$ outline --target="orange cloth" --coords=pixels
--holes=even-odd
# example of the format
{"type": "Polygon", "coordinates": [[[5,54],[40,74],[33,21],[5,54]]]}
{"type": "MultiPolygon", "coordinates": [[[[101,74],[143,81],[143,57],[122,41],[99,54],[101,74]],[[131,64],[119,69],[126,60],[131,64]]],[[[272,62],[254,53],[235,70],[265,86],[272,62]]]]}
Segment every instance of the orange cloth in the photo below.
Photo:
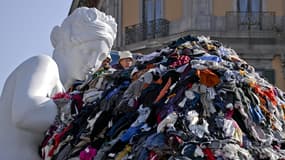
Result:
{"type": "MultiPolygon", "coordinates": [[[[281,107],[284,113],[285,113],[285,104],[281,104],[281,107]]],[[[283,120],[285,120],[285,114],[283,117],[283,120]]]]}
{"type": "Polygon", "coordinates": [[[267,89],[262,89],[258,84],[254,84],[256,85],[252,86],[254,90],[254,92],[262,97],[266,97],[269,98],[269,99],[274,106],[278,105],[277,104],[277,101],[275,97],[274,91],[273,91],[272,87],[267,89]]]}
{"type": "Polygon", "coordinates": [[[220,79],[218,75],[215,74],[215,73],[208,69],[204,69],[202,70],[198,70],[196,71],[196,75],[199,77],[200,81],[200,83],[206,85],[208,87],[213,87],[219,83],[220,83],[220,79]]]}
{"type": "Polygon", "coordinates": [[[266,101],[262,98],[259,96],[260,102],[261,102],[260,106],[259,106],[262,111],[265,115],[267,117],[271,120],[273,120],[273,117],[271,113],[266,107],[266,101]]]}
{"type": "Polygon", "coordinates": [[[168,80],[164,87],[162,89],[154,102],[156,103],[164,97],[171,85],[171,81],[172,82],[171,78],[168,78],[168,80]]]}

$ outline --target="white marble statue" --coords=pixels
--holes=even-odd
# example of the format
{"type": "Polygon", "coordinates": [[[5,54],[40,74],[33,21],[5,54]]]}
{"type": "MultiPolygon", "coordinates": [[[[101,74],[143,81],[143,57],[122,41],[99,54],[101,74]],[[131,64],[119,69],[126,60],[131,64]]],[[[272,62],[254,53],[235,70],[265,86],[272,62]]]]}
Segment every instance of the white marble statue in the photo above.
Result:
{"type": "Polygon", "coordinates": [[[54,48],[53,57],[42,55],[32,57],[22,63],[10,74],[5,83],[1,97],[0,112],[0,160],[32,160],[41,159],[38,155],[38,147],[43,137],[44,131],[52,124],[57,113],[57,106],[51,98],[55,93],[64,91],[70,87],[74,80],[84,80],[86,74],[90,68],[98,68],[103,60],[107,57],[115,39],[117,31],[117,25],[114,18],[94,8],[87,8],[83,7],[75,10],[72,14],[65,19],[61,26],[55,26],[51,34],[51,41],[54,48]]]}

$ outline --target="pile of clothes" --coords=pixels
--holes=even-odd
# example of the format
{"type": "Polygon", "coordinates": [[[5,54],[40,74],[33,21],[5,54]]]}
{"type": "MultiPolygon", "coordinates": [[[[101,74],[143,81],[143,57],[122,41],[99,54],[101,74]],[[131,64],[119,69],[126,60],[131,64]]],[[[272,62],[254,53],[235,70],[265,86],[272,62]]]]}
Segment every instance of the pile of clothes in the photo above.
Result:
{"type": "Polygon", "coordinates": [[[95,160],[109,159],[124,160],[130,159],[149,160],[177,160],[204,159],[208,160],[223,159],[285,159],[285,136],[284,132],[285,108],[285,93],[271,84],[257,73],[253,67],[240,58],[234,50],[226,47],[220,42],[204,36],[193,36],[189,35],[180,38],[165,47],[148,54],[140,56],[132,68],[125,70],[117,70],[107,69],[94,73],[84,82],[77,82],[69,92],[60,94],[54,97],[55,102],[62,106],[58,116],[53,124],[47,131],[39,149],[40,155],[45,159],[62,160],[66,159],[95,160]]]}

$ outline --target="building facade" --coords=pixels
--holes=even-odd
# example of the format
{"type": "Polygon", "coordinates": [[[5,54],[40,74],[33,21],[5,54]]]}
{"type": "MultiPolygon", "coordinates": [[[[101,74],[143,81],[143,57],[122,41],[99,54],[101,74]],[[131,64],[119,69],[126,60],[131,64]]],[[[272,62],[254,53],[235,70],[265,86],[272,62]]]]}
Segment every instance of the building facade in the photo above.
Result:
{"type": "Polygon", "coordinates": [[[136,52],[147,53],[161,47],[182,36],[189,35],[206,35],[221,42],[228,47],[232,48],[244,59],[250,64],[254,66],[267,80],[285,91],[285,0],[103,0],[99,1],[85,0],[74,0],[70,13],[74,8],[82,6],[96,7],[105,12],[114,16],[118,24],[118,33],[116,41],[114,45],[114,49],[119,50],[129,50],[136,52]],[[76,5],[75,1],[81,5],[76,5]]]}

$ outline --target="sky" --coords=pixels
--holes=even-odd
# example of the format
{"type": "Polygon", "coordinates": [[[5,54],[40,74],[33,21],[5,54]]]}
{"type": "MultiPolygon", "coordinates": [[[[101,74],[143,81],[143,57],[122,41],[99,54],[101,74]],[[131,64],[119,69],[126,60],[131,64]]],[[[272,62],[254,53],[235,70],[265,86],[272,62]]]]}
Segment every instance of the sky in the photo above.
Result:
{"type": "Polygon", "coordinates": [[[52,56],[53,48],[50,41],[50,35],[52,28],[56,25],[60,25],[64,19],[67,17],[72,0],[50,0],[46,1],[38,0],[21,0],[11,1],[7,0],[1,2],[0,11],[0,71],[0,94],[2,91],[5,81],[11,72],[19,65],[31,56],[44,54],[52,56]]]}

